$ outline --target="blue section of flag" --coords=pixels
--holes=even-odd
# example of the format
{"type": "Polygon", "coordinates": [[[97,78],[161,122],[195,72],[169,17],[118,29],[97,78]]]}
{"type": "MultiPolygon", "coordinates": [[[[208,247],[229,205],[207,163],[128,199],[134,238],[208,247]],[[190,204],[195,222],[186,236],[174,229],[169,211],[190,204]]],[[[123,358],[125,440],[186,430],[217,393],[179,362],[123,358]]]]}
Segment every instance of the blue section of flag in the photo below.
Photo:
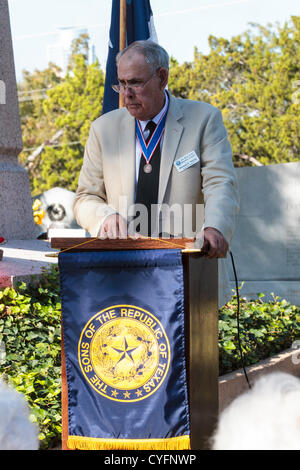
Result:
{"type": "Polygon", "coordinates": [[[59,265],[61,286],[64,340],[68,395],[68,435],[97,439],[162,439],[190,435],[185,356],[183,267],[180,250],[135,250],[137,251],[59,253],[59,265]]]}
{"type": "MultiPolygon", "coordinates": [[[[119,34],[120,12],[120,0],[113,0],[112,5],[110,33],[109,32],[110,42],[106,67],[106,73],[104,94],[102,115],[119,107],[119,97],[117,93],[112,90],[111,85],[117,83],[116,55],[119,51],[119,34]]],[[[127,0],[126,18],[127,38],[127,45],[137,40],[149,39],[150,35],[149,26],[150,17],[152,16],[152,12],[149,0],[127,0]]]]}

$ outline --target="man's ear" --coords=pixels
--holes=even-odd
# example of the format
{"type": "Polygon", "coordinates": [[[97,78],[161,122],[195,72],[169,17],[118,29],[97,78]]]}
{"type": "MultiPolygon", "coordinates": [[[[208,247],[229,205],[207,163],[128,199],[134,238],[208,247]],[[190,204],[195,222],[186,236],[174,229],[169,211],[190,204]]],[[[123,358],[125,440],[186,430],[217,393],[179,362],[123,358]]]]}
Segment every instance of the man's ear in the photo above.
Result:
{"type": "Polygon", "coordinates": [[[161,67],[158,72],[157,74],[160,79],[161,83],[161,86],[163,90],[167,85],[168,83],[168,79],[169,73],[167,69],[163,67],[161,67]]]}

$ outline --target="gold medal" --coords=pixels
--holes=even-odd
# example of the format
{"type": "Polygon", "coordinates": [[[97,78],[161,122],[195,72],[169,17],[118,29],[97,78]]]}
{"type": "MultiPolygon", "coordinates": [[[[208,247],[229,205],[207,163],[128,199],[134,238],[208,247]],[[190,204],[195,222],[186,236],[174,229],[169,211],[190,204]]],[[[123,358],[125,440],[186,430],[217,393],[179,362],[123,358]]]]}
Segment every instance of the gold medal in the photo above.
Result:
{"type": "Polygon", "coordinates": [[[147,174],[152,172],[152,166],[149,162],[148,164],[145,164],[143,168],[144,172],[147,174]]]}

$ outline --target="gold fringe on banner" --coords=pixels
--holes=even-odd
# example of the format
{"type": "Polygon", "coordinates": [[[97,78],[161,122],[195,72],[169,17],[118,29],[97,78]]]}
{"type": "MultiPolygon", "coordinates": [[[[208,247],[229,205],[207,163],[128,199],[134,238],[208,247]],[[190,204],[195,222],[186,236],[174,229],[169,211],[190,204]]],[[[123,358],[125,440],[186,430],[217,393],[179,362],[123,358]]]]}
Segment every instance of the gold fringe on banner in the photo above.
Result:
{"type": "Polygon", "coordinates": [[[88,450],[190,450],[190,438],[187,434],[183,436],[163,439],[116,439],[94,438],[79,436],[69,436],[68,438],[67,445],[69,449],[88,450]]]}

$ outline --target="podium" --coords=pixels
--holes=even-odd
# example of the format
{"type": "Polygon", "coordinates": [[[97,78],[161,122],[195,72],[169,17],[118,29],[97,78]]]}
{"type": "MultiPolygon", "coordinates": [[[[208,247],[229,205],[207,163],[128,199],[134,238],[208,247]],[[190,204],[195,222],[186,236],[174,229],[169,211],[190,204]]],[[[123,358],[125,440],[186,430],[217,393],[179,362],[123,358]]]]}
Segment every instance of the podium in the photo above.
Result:
{"type": "MultiPolygon", "coordinates": [[[[182,238],[162,239],[111,239],[101,240],[97,238],[52,238],[50,246],[63,252],[112,251],[129,250],[182,249],[184,280],[185,325],[186,339],[186,356],[190,417],[190,438],[192,450],[200,450],[209,449],[209,440],[215,428],[218,415],[218,371],[219,367],[218,344],[218,264],[216,259],[210,260],[204,257],[201,251],[194,249],[194,240],[182,238]]],[[[65,363],[62,363],[62,403],[63,425],[62,441],[63,449],[66,448],[65,440],[68,412],[65,363]]]]}

